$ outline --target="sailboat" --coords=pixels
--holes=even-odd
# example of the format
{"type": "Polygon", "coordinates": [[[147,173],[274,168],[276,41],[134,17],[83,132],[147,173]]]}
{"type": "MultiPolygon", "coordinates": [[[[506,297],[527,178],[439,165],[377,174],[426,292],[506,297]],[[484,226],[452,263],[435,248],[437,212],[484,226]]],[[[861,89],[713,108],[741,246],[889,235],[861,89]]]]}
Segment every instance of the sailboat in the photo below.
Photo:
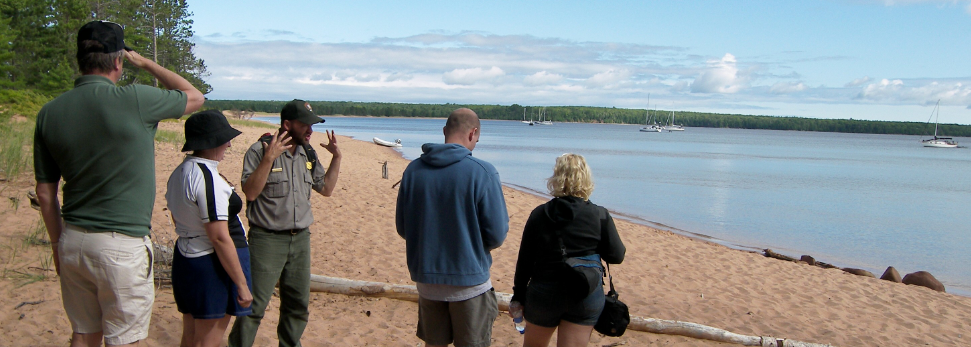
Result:
{"type": "Polygon", "coordinates": [[[662,127],[656,124],[656,121],[654,124],[650,124],[650,102],[649,104],[650,97],[650,93],[648,96],[648,107],[646,111],[645,122],[645,126],[640,128],[639,132],[662,132],[662,127]]]}
{"type": "MultiPolygon", "coordinates": [[[[921,140],[924,147],[943,148],[954,148],[958,147],[957,141],[956,141],[949,137],[938,137],[939,119],[939,108],[940,100],[938,100],[937,104],[933,110],[932,109],[931,117],[935,117],[935,112],[937,113],[937,117],[935,119],[935,131],[933,139],[921,140]]],[[[928,124],[930,120],[929,118],[928,124]]]]}
{"type": "Polygon", "coordinates": [[[663,128],[655,123],[656,124],[650,124],[650,110],[648,109],[646,113],[645,120],[645,127],[641,127],[639,131],[642,132],[662,132],[663,128]]]}
{"type": "Polygon", "coordinates": [[[532,120],[531,119],[527,121],[526,118],[526,109],[524,106],[524,114],[523,118],[522,123],[527,124],[531,126],[534,125],[532,120]]]}
{"type": "Polygon", "coordinates": [[[536,124],[541,125],[553,125],[552,121],[548,120],[549,119],[543,120],[545,115],[545,108],[544,108],[539,111],[540,116],[540,121],[536,122],[536,124]]]}
{"type": "Polygon", "coordinates": [[[678,131],[683,131],[685,130],[683,126],[684,125],[675,125],[674,122],[674,113],[675,112],[671,111],[671,123],[667,126],[663,128],[669,132],[678,131]]]}

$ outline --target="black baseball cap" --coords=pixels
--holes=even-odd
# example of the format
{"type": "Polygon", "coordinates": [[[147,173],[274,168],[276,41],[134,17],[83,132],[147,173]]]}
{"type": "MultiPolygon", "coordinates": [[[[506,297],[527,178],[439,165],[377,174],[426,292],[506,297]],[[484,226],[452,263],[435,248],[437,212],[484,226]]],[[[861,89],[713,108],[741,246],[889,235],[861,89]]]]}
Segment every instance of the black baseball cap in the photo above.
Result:
{"type": "Polygon", "coordinates": [[[80,28],[77,37],[77,43],[79,51],[83,49],[81,42],[88,40],[93,40],[99,42],[103,47],[102,51],[90,50],[84,53],[113,53],[122,50],[131,51],[131,48],[127,47],[124,42],[124,32],[122,27],[115,23],[107,21],[91,21],[80,28]]]}
{"type": "Polygon", "coordinates": [[[242,133],[231,126],[224,115],[219,110],[206,110],[194,114],[187,119],[185,123],[185,137],[186,141],[182,149],[183,152],[216,148],[228,142],[242,133]]]}
{"type": "Polygon", "coordinates": [[[309,125],[326,122],[325,120],[316,115],[313,111],[309,103],[303,100],[295,99],[285,104],[281,112],[281,120],[296,120],[309,125]]]}

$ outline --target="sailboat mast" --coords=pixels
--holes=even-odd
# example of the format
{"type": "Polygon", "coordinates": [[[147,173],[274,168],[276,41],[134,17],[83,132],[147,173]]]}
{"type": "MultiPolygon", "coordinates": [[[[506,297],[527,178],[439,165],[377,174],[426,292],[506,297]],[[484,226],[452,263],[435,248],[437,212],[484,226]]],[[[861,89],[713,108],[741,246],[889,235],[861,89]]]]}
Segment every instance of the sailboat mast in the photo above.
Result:
{"type": "Polygon", "coordinates": [[[648,107],[646,111],[645,125],[648,125],[650,117],[650,94],[649,92],[648,99],[648,107]]]}

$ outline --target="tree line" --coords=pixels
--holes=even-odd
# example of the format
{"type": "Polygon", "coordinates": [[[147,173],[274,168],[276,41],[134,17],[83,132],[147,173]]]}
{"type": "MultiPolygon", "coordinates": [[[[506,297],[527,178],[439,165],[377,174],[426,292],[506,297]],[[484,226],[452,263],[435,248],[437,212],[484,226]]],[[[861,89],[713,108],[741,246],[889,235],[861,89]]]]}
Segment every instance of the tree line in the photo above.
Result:
{"type": "MultiPolygon", "coordinates": [[[[541,113],[545,119],[555,122],[574,122],[628,124],[645,124],[648,110],[635,109],[577,106],[552,106],[546,107],[517,105],[424,104],[331,101],[309,101],[316,114],[385,117],[446,117],[456,108],[467,107],[475,111],[482,119],[511,120],[527,119],[538,120],[541,113]]],[[[934,135],[934,125],[921,122],[904,122],[843,119],[826,119],[726,114],[683,111],[652,111],[651,118],[661,124],[669,124],[673,113],[675,123],[691,127],[731,128],[854,133],[921,135],[934,135]]],[[[207,100],[205,107],[226,110],[278,113],[287,101],[221,100],[207,100]]],[[[940,124],[939,135],[971,137],[971,125],[940,124]]]]}
{"type": "MultiPolygon", "coordinates": [[[[76,37],[78,29],[85,23],[92,20],[106,20],[120,24],[125,30],[125,41],[128,46],[146,57],[154,60],[162,66],[183,76],[205,95],[212,89],[203,79],[208,76],[204,62],[192,53],[192,22],[186,0],[0,0],[0,90],[29,90],[52,96],[57,95],[72,88],[74,79],[80,75],[76,59],[76,37]]],[[[135,68],[126,68],[118,85],[136,84],[158,85],[149,73],[135,68]]]]}

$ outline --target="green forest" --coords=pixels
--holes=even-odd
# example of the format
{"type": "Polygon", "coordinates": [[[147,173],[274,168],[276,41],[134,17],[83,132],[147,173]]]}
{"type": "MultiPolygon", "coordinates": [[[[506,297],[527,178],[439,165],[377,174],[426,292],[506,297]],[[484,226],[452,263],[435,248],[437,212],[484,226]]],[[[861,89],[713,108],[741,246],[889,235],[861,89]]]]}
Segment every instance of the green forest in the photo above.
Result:
{"type": "MultiPolygon", "coordinates": [[[[204,80],[208,75],[204,62],[192,54],[192,23],[186,0],[0,0],[0,88],[7,90],[29,90],[49,96],[55,96],[73,87],[74,79],[79,76],[76,57],[76,37],[78,29],[86,22],[97,19],[110,21],[120,24],[125,30],[125,43],[145,57],[153,59],[160,65],[185,77],[204,93],[210,92],[211,88],[204,80]]],[[[128,66],[118,84],[123,85],[134,83],[155,85],[156,81],[149,73],[128,66]]]]}
{"type": "MultiPolygon", "coordinates": [[[[540,114],[554,122],[575,122],[629,124],[644,124],[648,112],[643,109],[634,109],[576,106],[553,106],[547,107],[514,105],[422,104],[332,101],[310,101],[311,107],[320,115],[339,115],[385,117],[445,117],[456,108],[467,107],[473,110],[483,119],[508,120],[522,120],[525,112],[526,119],[538,120],[540,114]]],[[[758,129],[855,133],[922,135],[934,135],[934,125],[921,122],[900,122],[841,119],[827,119],[706,113],[682,111],[651,110],[652,119],[658,119],[658,123],[669,124],[673,113],[675,123],[690,127],[758,129]]],[[[278,113],[286,101],[207,100],[205,107],[226,110],[278,113]]],[[[949,136],[971,137],[971,125],[941,124],[939,133],[949,136]]]]}
{"type": "MultiPolygon", "coordinates": [[[[213,90],[204,79],[209,76],[204,62],[192,53],[192,22],[186,0],[0,0],[0,180],[13,177],[24,171],[30,171],[32,166],[30,151],[36,114],[45,103],[73,87],[75,79],[80,76],[76,56],[76,37],[78,29],[85,23],[96,19],[116,22],[125,28],[125,43],[145,57],[152,59],[162,66],[183,76],[204,94],[213,90]]],[[[149,73],[130,66],[126,66],[118,85],[138,84],[157,85],[157,81],[149,73]]]]}

